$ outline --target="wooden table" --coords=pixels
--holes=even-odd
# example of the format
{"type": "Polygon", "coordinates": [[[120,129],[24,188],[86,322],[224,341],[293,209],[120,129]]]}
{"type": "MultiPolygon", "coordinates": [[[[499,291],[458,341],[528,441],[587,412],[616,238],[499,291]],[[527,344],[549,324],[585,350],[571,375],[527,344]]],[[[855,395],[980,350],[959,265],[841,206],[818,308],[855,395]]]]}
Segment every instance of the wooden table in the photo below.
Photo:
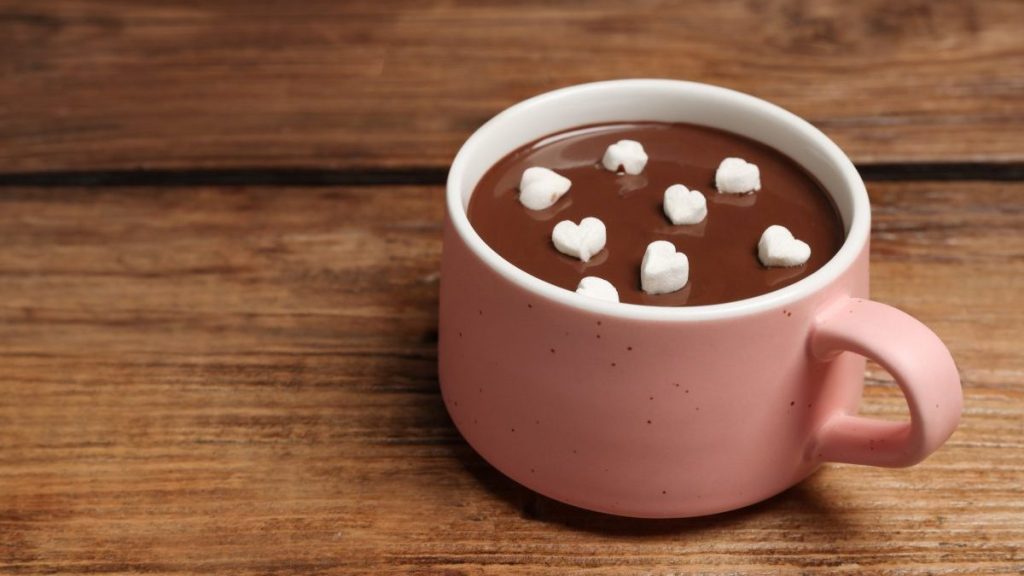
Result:
{"type": "MultiPolygon", "coordinates": [[[[1020,2],[740,1],[700,4],[595,2],[572,8],[533,2],[273,1],[0,0],[0,573],[530,574],[837,573],[1024,573],[1024,8],[1020,2]],[[695,79],[740,89],[779,103],[821,127],[848,152],[866,177],[874,208],[872,294],[921,318],[947,342],[961,368],[966,398],[963,424],[943,450],[907,471],[829,465],[803,484],[762,504],[716,517],[669,521],[628,520],[580,511],[533,494],[497,473],[466,445],[445,415],[436,376],[439,229],[446,164],[472,130],[503,107],[541,91],[584,81],[635,75],[695,79]]],[[[907,409],[886,373],[870,366],[864,412],[882,417],[903,418],[907,409]]]]}

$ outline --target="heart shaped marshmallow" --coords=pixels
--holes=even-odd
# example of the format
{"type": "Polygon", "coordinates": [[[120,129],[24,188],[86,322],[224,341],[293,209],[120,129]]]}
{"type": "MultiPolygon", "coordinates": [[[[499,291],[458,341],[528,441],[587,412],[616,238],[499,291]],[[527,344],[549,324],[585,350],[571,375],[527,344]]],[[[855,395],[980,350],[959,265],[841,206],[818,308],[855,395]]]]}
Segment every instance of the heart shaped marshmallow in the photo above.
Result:
{"type": "Polygon", "coordinates": [[[675,246],[670,242],[662,240],[650,243],[645,252],[641,266],[641,287],[644,292],[650,294],[662,294],[678,291],[687,284],[689,272],[689,264],[687,256],[681,252],[677,252],[675,246]]]}
{"type": "Polygon", "coordinates": [[[620,168],[627,174],[636,175],[642,172],[647,162],[648,157],[641,144],[632,140],[621,140],[607,147],[602,159],[602,164],[605,169],[614,172],[618,172],[620,168]]]}
{"type": "Polygon", "coordinates": [[[525,207],[531,210],[540,210],[548,208],[556,202],[569,190],[571,183],[569,179],[549,169],[541,167],[532,167],[525,170],[521,178],[519,200],[525,207]]]}
{"type": "Polygon", "coordinates": [[[757,165],[748,162],[741,158],[730,157],[723,160],[716,171],[715,180],[718,191],[722,193],[739,194],[745,194],[759,190],[761,186],[759,169],[757,165]]]}
{"type": "Polygon", "coordinates": [[[578,225],[568,220],[561,221],[552,229],[552,241],[558,251],[564,254],[578,258],[583,262],[588,262],[593,255],[599,252],[604,248],[606,241],[606,227],[602,221],[593,217],[587,217],[582,219],[578,225]]]}
{"type": "Polygon", "coordinates": [[[762,264],[767,267],[788,267],[799,266],[807,262],[811,253],[811,249],[808,244],[795,238],[787,228],[777,225],[771,225],[763,233],[758,244],[758,256],[762,264]]]}
{"type": "Polygon", "coordinates": [[[698,190],[689,190],[685,185],[675,184],[665,190],[663,201],[663,210],[670,221],[676,225],[696,224],[704,220],[707,214],[706,198],[698,190]]]}
{"type": "Polygon", "coordinates": [[[581,279],[575,293],[598,299],[613,302],[619,302],[619,296],[617,291],[611,283],[598,277],[590,276],[581,279]]]}

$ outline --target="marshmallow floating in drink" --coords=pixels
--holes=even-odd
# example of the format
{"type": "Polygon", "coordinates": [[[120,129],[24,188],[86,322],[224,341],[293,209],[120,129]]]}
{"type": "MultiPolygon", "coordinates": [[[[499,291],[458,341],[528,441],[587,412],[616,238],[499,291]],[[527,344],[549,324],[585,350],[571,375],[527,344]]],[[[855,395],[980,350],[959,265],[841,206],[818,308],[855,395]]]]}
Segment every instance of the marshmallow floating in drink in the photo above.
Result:
{"type": "Polygon", "coordinates": [[[621,140],[607,147],[601,162],[605,169],[614,172],[621,170],[630,175],[637,175],[642,172],[648,160],[648,156],[640,143],[632,140],[621,140]]]}
{"type": "Polygon", "coordinates": [[[763,233],[758,244],[758,258],[765,267],[791,267],[803,265],[809,259],[811,252],[810,246],[806,243],[795,238],[787,228],[779,225],[771,225],[763,233]]]}
{"type": "Polygon", "coordinates": [[[761,186],[759,169],[757,165],[748,162],[742,158],[728,157],[721,162],[716,172],[715,179],[716,187],[720,193],[737,194],[746,194],[760,190],[761,186]]]}
{"type": "Polygon", "coordinates": [[[681,184],[674,184],[665,190],[663,198],[663,211],[671,222],[675,225],[684,225],[697,224],[704,220],[707,214],[706,200],[703,194],[696,190],[691,190],[681,184]]]}
{"type": "Polygon", "coordinates": [[[541,167],[531,167],[524,171],[521,178],[519,200],[525,207],[531,210],[542,210],[551,206],[561,198],[571,187],[571,180],[549,169],[541,167]]]}
{"type": "Polygon", "coordinates": [[[609,282],[601,278],[592,276],[588,276],[581,279],[575,293],[597,299],[612,302],[619,302],[619,296],[615,287],[609,282]]]}
{"type": "Polygon", "coordinates": [[[606,227],[602,221],[593,217],[585,217],[577,224],[567,220],[559,222],[552,231],[552,241],[556,249],[561,253],[577,258],[583,262],[588,262],[592,256],[598,253],[604,248],[606,241],[606,227]]]}
{"type": "Polygon", "coordinates": [[[647,247],[641,265],[641,286],[644,293],[651,294],[664,294],[678,291],[687,284],[689,272],[689,263],[686,255],[677,251],[674,245],[670,242],[662,240],[651,242],[647,247]]]}

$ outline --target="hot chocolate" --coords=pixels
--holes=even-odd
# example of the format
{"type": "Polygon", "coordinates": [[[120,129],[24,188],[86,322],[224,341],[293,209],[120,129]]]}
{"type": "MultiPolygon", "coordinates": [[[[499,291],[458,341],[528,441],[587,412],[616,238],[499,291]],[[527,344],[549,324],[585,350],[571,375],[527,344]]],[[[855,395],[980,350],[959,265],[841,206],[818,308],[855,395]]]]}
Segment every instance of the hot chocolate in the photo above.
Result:
{"type": "Polygon", "coordinates": [[[844,239],[843,224],[828,194],[803,168],[775,149],[734,134],[690,124],[626,122],[580,127],[552,135],[518,148],[491,167],[475,187],[468,207],[468,219],[485,242],[510,263],[542,280],[575,292],[583,277],[595,276],[614,285],[621,302],[665,306],[686,306],[724,303],[757,296],[793,283],[821,268],[838,251],[844,239]],[[640,269],[647,247],[656,240],[668,240],[689,259],[689,277],[682,289],[654,295],[642,291],[640,269]],[[553,228],[564,219],[577,223],[588,217],[600,219],[606,229],[606,244],[585,262],[555,249],[552,238],[553,228]],[[811,247],[809,259],[797,266],[766,267],[759,258],[759,241],[770,226],[782,226],[811,247]],[[523,171],[534,166],[549,169],[571,181],[571,188],[547,208],[528,209],[519,198],[523,171]],[[678,183],[706,197],[706,214],[698,223],[677,225],[668,218],[663,204],[666,189],[678,183]],[[760,188],[747,194],[721,193],[716,187],[716,171],[725,158],[741,158],[759,168],[760,188]],[[638,174],[610,171],[601,163],[609,147],[623,140],[640,142],[648,159],[638,174]]]}

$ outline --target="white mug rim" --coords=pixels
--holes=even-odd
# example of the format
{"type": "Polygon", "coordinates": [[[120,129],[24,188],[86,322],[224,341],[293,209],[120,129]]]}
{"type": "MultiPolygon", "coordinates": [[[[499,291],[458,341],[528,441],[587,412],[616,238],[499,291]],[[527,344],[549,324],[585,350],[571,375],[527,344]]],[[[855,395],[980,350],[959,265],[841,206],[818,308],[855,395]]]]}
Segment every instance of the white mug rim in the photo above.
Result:
{"type": "Polygon", "coordinates": [[[543,93],[518,103],[499,113],[475,131],[459,150],[449,171],[446,188],[446,207],[450,224],[460,239],[481,261],[508,281],[531,293],[559,304],[597,315],[644,321],[702,321],[726,319],[766,312],[800,301],[826,288],[851,267],[864,249],[870,234],[870,204],[863,181],[852,162],[831,139],[807,121],[776,105],[756,97],[727,88],[696,82],[662,79],[622,79],[580,84],[543,93]],[[552,99],[626,86],[641,88],[657,86],[716,94],[733,105],[746,106],[761,114],[772,116],[787,123],[800,132],[831,160],[852,195],[852,213],[844,242],[837,253],[823,266],[803,279],[777,290],[746,299],[711,305],[668,307],[609,302],[583,296],[544,281],[511,264],[485,243],[470,223],[462,202],[462,183],[469,158],[480,141],[500,123],[510,116],[525,114],[552,99]]]}

